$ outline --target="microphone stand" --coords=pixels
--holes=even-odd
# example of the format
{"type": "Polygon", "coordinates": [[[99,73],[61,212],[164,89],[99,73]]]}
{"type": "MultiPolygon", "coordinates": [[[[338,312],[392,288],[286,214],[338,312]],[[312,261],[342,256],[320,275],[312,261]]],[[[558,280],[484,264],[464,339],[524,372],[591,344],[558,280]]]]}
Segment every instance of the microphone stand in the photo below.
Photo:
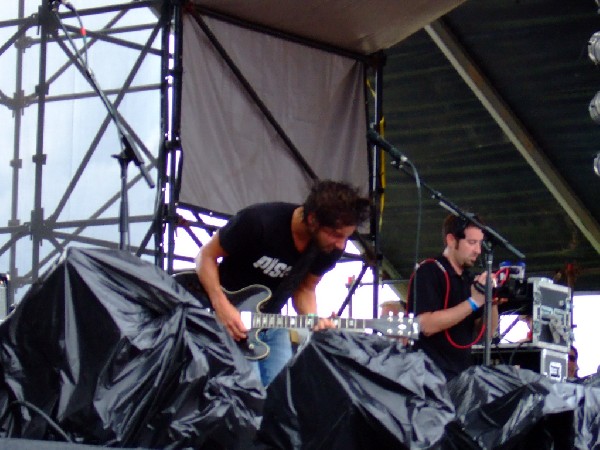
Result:
{"type": "MultiPolygon", "coordinates": [[[[127,171],[129,163],[132,162],[137,166],[148,185],[152,190],[155,186],[144,165],[143,158],[133,139],[127,131],[114,106],[100,87],[86,61],[83,61],[81,57],[77,51],[72,55],[64,46],[63,49],[70,57],[78,69],[88,81],[101,100],[109,115],[116,127],[122,144],[122,150],[119,154],[111,155],[119,162],[121,183],[120,190],[119,231],[120,236],[119,245],[120,250],[129,250],[129,215],[127,185],[127,171]]],[[[55,1],[49,0],[48,7],[57,23],[61,26],[71,44],[74,45],[69,35],[62,22],[58,11],[58,7],[52,7],[55,1]]],[[[77,13],[72,5],[68,4],[68,8],[76,14],[77,13]]],[[[63,2],[55,2],[60,5],[63,2]]],[[[57,41],[60,42],[57,35],[57,41]]]]}
{"type": "MultiPolygon", "coordinates": [[[[485,299],[484,322],[486,325],[486,330],[484,350],[484,365],[490,365],[491,361],[492,316],[491,312],[492,304],[492,280],[491,276],[493,259],[492,244],[500,244],[515,255],[520,259],[525,259],[525,255],[518,250],[504,238],[494,230],[488,226],[481,223],[471,214],[464,211],[441,194],[422,181],[418,180],[421,186],[425,187],[431,194],[431,198],[435,199],[441,207],[445,209],[469,223],[481,229],[484,233],[485,238],[483,244],[485,256],[485,268],[487,275],[485,289],[485,299]]],[[[385,150],[394,158],[393,164],[397,169],[402,171],[417,181],[414,172],[406,169],[405,163],[409,162],[408,158],[395,147],[385,140],[373,130],[369,130],[367,134],[367,139],[385,150]]],[[[409,164],[414,167],[412,163],[409,164]]]]}
{"type": "Polygon", "coordinates": [[[491,362],[491,347],[493,323],[492,310],[493,305],[492,304],[493,299],[492,296],[492,277],[493,255],[493,246],[491,241],[484,239],[482,246],[484,250],[486,279],[485,290],[485,297],[484,320],[486,328],[484,344],[484,365],[489,366],[491,362]]]}

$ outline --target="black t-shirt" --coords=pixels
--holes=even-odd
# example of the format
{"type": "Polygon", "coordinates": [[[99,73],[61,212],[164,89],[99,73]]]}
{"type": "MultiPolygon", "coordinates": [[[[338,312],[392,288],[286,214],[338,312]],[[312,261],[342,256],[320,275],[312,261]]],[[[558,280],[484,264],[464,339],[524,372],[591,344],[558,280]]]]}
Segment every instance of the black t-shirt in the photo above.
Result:
{"type": "MultiPolygon", "coordinates": [[[[416,285],[416,306],[412,297],[412,287],[409,301],[410,307],[416,316],[425,312],[432,312],[444,309],[444,303],[448,285],[444,272],[435,262],[425,262],[418,269],[413,281],[416,285]]],[[[457,348],[448,341],[445,330],[430,336],[425,336],[421,333],[414,347],[423,350],[437,365],[449,381],[472,364],[470,348],[464,349],[457,348]]],[[[441,255],[435,259],[445,268],[448,275],[449,284],[448,309],[466,300],[471,294],[471,279],[467,271],[463,271],[463,275],[458,275],[446,257],[441,255]]],[[[481,309],[467,317],[449,330],[450,337],[454,343],[460,346],[471,344],[474,339],[474,321],[482,316],[481,309]]]]}
{"type": "MultiPolygon", "coordinates": [[[[289,274],[302,255],[295,247],[291,230],[292,215],[298,205],[280,202],[256,204],[242,209],[219,230],[220,243],[228,255],[223,258],[219,266],[219,273],[222,286],[229,290],[237,290],[252,284],[261,284],[268,287],[275,293],[278,287],[289,274]]],[[[342,254],[341,250],[330,253],[319,252],[311,263],[307,272],[319,276],[333,268],[342,254]]],[[[278,312],[297,286],[289,286],[284,293],[280,293],[280,298],[274,299],[261,309],[265,312],[278,312]]]]}

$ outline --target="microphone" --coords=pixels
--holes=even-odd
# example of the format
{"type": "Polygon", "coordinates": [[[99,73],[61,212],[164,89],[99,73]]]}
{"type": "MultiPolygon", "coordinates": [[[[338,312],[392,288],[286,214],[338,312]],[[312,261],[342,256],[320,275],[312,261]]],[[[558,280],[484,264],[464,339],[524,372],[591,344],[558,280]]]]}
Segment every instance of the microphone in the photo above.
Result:
{"type": "Polygon", "coordinates": [[[390,143],[384,139],[376,132],[372,129],[367,130],[367,140],[372,143],[382,148],[390,154],[394,158],[401,161],[403,163],[409,161],[409,160],[403,153],[390,143]]]}

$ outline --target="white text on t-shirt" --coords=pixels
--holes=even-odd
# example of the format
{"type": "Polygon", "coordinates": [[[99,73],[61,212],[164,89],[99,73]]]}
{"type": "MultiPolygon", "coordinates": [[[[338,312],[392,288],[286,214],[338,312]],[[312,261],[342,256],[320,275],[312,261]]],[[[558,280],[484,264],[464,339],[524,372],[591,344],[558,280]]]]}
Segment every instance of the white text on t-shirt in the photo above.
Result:
{"type": "Polygon", "coordinates": [[[255,268],[262,269],[264,274],[271,277],[276,278],[283,278],[288,274],[292,267],[284,263],[279,261],[279,259],[266,256],[261,256],[253,265],[255,268]]]}

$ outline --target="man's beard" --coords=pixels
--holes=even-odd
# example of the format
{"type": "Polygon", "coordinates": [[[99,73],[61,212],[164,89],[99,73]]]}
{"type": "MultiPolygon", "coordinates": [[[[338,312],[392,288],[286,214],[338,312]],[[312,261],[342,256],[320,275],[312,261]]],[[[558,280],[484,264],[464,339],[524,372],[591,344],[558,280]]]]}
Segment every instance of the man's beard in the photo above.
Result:
{"type": "Polygon", "coordinates": [[[476,266],[480,266],[483,267],[479,258],[477,255],[471,263],[471,260],[468,261],[469,266],[466,268],[471,268],[476,266]]]}
{"type": "Polygon", "coordinates": [[[466,258],[463,262],[462,266],[464,269],[468,269],[474,267],[477,263],[478,259],[477,257],[473,260],[470,258],[466,258]]]}
{"type": "Polygon", "coordinates": [[[335,246],[334,245],[330,245],[326,246],[322,244],[315,239],[314,242],[317,248],[320,252],[329,254],[335,250],[335,246]]]}

